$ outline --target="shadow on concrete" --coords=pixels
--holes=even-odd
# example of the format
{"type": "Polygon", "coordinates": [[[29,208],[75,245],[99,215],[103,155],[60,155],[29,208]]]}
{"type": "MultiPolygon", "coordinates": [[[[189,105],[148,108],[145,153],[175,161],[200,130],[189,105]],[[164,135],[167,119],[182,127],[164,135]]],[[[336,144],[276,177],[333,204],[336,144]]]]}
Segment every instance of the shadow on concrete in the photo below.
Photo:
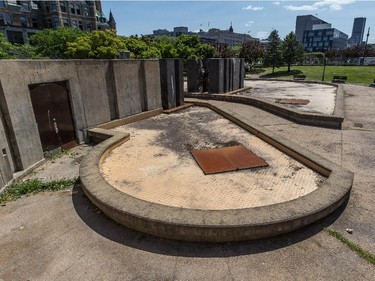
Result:
{"type": "Polygon", "coordinates": [[[84,223],[96,232],[106,238],[115,242],[134,248],[154,253],[172,256],[195,257],[207,258],[216,257],[227,257],[254,254],[271,251],[286,247],[309,238],[322,231],[324,227],[328,226],[335,222],[345,209],[348,200],[338,209],[333,213],[324,219],[294,232],[280,236],[252,241],[223,243],[203,243],[179,241],[159,238],[130,229],[117,223],[102,213],[85,195],[79,183],[73,187],[72,202],[77,213],[84,223]]]}

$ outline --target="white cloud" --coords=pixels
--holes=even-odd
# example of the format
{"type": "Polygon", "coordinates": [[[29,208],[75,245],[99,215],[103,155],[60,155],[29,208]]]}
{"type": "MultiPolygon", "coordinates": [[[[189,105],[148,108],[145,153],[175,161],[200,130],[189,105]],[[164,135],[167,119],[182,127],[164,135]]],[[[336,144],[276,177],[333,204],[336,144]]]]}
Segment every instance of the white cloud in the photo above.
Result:
{"type": "Polygon", "coordinates": [[[246,10],[259,11],[264,9],[264,7],[254,7],[250,5],[246,7],[241,8],[243,9],[241,10],[246,10]]]}
{"type": "Polygon", "coordinates": [[[289,6],[284,6],[285,9],[293,11],[313,11],[318,9],[319,8],[312,6],[314,5],[309,5],[297,6],[287,5],[289,6]]]}
{"type": "Polygon", "coordinates": [[[254,21],[248,21],[245,25],[246,27],[250,27],[253,23],[254,25],[254,21]]]}
{"type": "Polygon", "coordinates": [[[355,2],[355,0],[323,0],[315,2],[311,5],[306,5],[298,6],[290,5],[284,6],[285,9],[293,11],[314,11],[320,9],[324,9],[328,8],[331,10],[338,11],[336,10],[341,10],[343,6],[350,4],[355,2]]]}
{"type": "Polygon", "coordinates": [[[276,1],[272,3],[275,5],[280,5],[280,2],[278,1],[276,1]]]}
{"type": "Polygon", "coordinates": [[[260,39],[264,39],[268,38],[269,34],[269,32],[263,31],[259,31],[261,32],[257,32],[255,37],[260,39]]]}

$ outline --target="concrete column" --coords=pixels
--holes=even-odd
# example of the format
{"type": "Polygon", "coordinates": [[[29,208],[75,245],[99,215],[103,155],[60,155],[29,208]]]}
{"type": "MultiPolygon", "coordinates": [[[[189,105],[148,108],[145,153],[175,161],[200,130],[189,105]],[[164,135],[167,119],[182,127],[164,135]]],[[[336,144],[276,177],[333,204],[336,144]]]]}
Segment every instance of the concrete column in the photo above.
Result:
{"type": "Polygon", "coordinates": [[[240,88],[244,88],[244,79],[246,74],[245,71],[245,62],[244,58],[241,58],[240,61],[240,88]]]}
{"type": "Polygon", "coordinates": [[[162,59],[159,61],[160,65],[160,80],[162,99],[162,105],[164,109],[170,109],[176,107],[176,86],[175,67],[175,63],[174,59],[162,59]]]}
{"type": "Polygon", "coordinates": [[[176,105],[179,106],[184,104],[184,89],[183,70],[183,59],[175,59],[174,62],[175,74],[176,94],[176,105]]]}
{"type": "Polygon", "coordinates": [[[240,88],[240,77],[241,73],[240,68],[241,68],[240,63],[240,59],[236,58],[234,58],[232,59],[233,63],[233,69],[232,67],[233,73],[233,86],[232,90],[236,90],[240,88]]]}
{"type": "Polygon", "coordinates": [[[230,68],[231,66],[230,59],[226,58],[222,59],[224,60],[224,92],[229,92],[231,88],[231,85],[230,80],[231,82],[230,75],[230,68]]]}
{"type": "Polygon", "coordinates": [[[207,67],[208,69],[208,79],[209,83],[208,88],[208,93],[223,93],[224,91],[224,60],[222,59],[210,59],[209,58],[207,67]]]}
{"type": "Polygon", "coordinates": [[[198,59],[189,59],[191,60],[187,60],[187,66],[186,64],[187,72],[187,78],[188,92],[199,92],[202,79],[202,61],[198,59]]]}
{"type": "Polygon", "coordinates": [[[146,105],[146,110],[151,110],[163,107],[162,106],[162,102],[161,89],[160,77],[159,62],[158,60],[143,60],[144,72],[144,87],[143,87],[145,94],[146,98],[145,98],[147,106],[146,105]]]}

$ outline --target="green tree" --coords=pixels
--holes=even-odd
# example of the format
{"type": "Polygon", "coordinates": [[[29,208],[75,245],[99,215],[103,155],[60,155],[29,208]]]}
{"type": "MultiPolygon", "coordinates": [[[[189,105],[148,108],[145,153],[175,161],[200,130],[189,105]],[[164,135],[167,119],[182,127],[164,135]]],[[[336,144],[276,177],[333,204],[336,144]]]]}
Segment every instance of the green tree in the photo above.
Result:
{"type": "Polygon", "coordinates": [[[174,44],[176,52],[175,57],[180,58],[187,59],[208,58],[213,57],[215,53],[215,49],[211,46],[207,44],[201,43],[198,35],[182,35],[177,37],[174,44]]]}
{"type": "Polygon", "coordinates": [[[265,56],[264,61],[265,66],[272,66],[272,73],[274,73],[275,66],[276,67],[277,67],[281,66],[282,62],[282,56],[281,41],[277,30],[273,30],[270,35],[269,38],[269,44],[268,44],[265,56]]]}
{"type": "Polygon", "coordinates": [[[142,53],[147,52],[150,47],[150,45],[148,45],[147,41],[143,40],[137,36],[133,36],[135,35],[132,36],[123,38],[123,41],[127,49],[128,50],[129,50],[131,54],[131,58],[135,58],[135,59],[139,58],[143,58],[142,53]]]}
{"type": "Polygon", "coordinates": [[[153,45],[160,51],[162,59],[163,58],[173,58],[177,57],[177,52],[175,46],[175,38],[174,38],[170,36],[162,36],[158,37],[154,40],[153,45]]]}
{"type": "Polygon", "coordinates": [[[67,44],[68,48],[65,54],[70,58],[79,59],[114,59],[119,58],[120,52],[126,50],[125,44],[123,39],[116,35],[115,31],[109,30],[101,31],[97,30],[89,33],[84,33],[73,42],[67,44]]]}
{"type": "Polygon", "coordinates": [[[153,46],[149,46],[148,49],[141,53],[138,57],[140,59],[158,59],[162,58],[162,57],[161,53],[159,49],[153,46]]]}
{"type": "Polygon", "coordinates": [[[223,58],[232,58],[239,57],[240,55],[241,49],[241,45],[236,45],[231,48],[226,46],[219,51],[216,55],[216,57],[223,58]]]}
{"type": "Polygon", "coordinates": [[[4,36],[2,32],[0,32],[0,59],[5,59],[9,58],[9,53],[12,48],[12,44],[7,41],[4,36]]]}
{"type": "Polygon", "coordinates": [[[36,49],[32,46],[25,44],[26,45],[13,44],[7,41],[3,35],[4,34],[0,33],[0,59],[37,59],[44,58],[38,54],[37,55],[36,49]]]}
{"type": "Polygon", "coordinates": [[[36,51],[40,56],[55,59],[64,59],[69,57],[66,53],[67,49],[67,44],[76,40],[80,36],[84,34],[81,30],[77,29],[59,27],[56,29],[45,29],[42,31],[37,33],[31,37],[31,45],[35,47],[36,51]]]}
{"type": "Polygon", "coordinates": [[[264,49],[260,42],[259,41],[255,41],[251,40],[253,41],[245,41],[242,45],[240,55],[240,57],[245,59],[245,60],[250,66],[250,67],[264,57],[264,49]]]}
{"type": "Polygon", "coordinates": [[[283,56],[284,62],[286,62],[288,66],[288,72],[290,72],[290,68],[291,64],[298,62],[303,60],[303,56],[304,52],[303,46],[299,43],[294,32],[290,32],[285,38],[283,42],[282,41],[282,46],[283,56]]]}
{"type": "Polygon", "coordinates": [[[16,44],[18,45],[13,45],[13,46],[10,52],[9,51],[10,58],[15,59],[43,59],[46,57],[44,57],[38,53],[36,49],[34,47],[27,44],[22,44],[20,45],[16,44]]]}

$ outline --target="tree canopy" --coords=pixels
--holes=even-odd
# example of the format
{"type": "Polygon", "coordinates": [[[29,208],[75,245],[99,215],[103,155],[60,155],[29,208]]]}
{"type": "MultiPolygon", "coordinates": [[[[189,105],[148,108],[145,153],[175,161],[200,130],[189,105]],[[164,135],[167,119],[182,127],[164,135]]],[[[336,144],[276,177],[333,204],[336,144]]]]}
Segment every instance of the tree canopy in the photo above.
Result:
{"type": "Polygon", "coordinates": [[[9,58],[9,52],[12,48],[12,44],[7,41],[4,36],[3,33],[0,32],[0,59],[5,59],[9,58]]]}
{"type": "Polygon", "coordinates": [[[72,42],[67,42],[67,50],[65,53],[69,58],[80,59],[112,59],[119,58],[120,52],[126,50],[124,41],[120,37],[116,35],[115,31],[109,30],[103,31],[96,31],[85,33],[78,37],[72,42]]]}
{"type": "Polygon", "coordinates": [[[276,67],[282,66],[281,65],[283,61],[282,54],[282,47],[280,38],[277,30],[273,30],[270,35],[269,38],[270,42],[267,47],[266,54],[265,52],[264,65],[267,66],[272,66],[272,73],[274,73],[275,66],[276,67]]]}
{"type": "Polygon", "coordinates": [[[260,42],[258,41],[245,41],[242,45],[241,51],[240,53],[240,57],[245,59],[246,62],[251,66],[264,56],[264,49],[260,42]]]}
{"type": "Polygon", "coordinates": [[[288,67],[288,72],[290,72],[290,68],[291,64],[298,62],[303,60],[303,56],[304,52],[303,47],[298,41],[294,32],[290,32],[285,38],[283,42],[282,43],[282,54],[284,62],[287,63],[288,67]]]}
{"type": "Polygon", "coordinates": [[[85,33],[78,29],[67,28],[63,27],[59,27],[56,29],[45,29],[42,31],[37,33],[31,37],[31,45],[34,46],[36,52],[42,56],[53,59],[65,59],[70,57],[66,54],[67,48],[67,44],[75,41],[79,37],[85,34],[85,33]]]}

